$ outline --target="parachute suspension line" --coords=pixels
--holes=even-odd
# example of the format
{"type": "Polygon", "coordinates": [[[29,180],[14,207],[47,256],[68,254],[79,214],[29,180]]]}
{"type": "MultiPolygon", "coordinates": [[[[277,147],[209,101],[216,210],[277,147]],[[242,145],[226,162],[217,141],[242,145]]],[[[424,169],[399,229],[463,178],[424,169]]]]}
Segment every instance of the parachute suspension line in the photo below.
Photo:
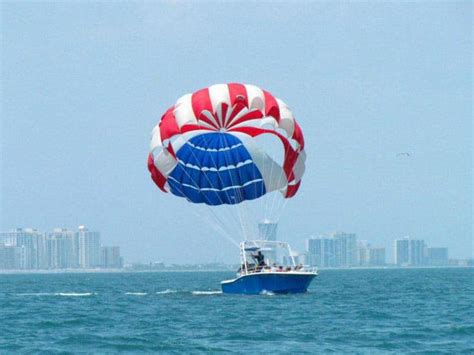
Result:
{"type": "MultiPolygon", "coordinates": [[[[248,240],[248,237],[247,232],[245,228],[244,220],[242,211],[242,207],[241,205],[243,201],[243,197],[242,193],[241,188],[237,188],[235,189],[238,195],[239,202],[237,204],[237,209],[240,221],[240,226],[242,230],[245,240],[248,240]]],[[[227,157],[227,153],[232,154],[230,149],[229,151],[224,151],[223,154],[227,165],[229,165],[229,162],[227,157]]],[[[232,185],[234,186],[238,186],[234,181],[232,177],[232,173],[228,170],[226,171],[228,172],[232,185]]],[[[219,139],[222,144],[223,141],[223,136],[219,134],[219,139]]],[[[240,172],[239,175],[240,177],[240,172]]]]}
{"type": "MultiPolygon", "coordinates": [[[[221,226],[216,225],[216,223],[210,223],[210,221],[207,222],[210,224],[215,230],[217,226],[218,228],[219,226],[220,232],[224,237],[229,238],[233,241],[231,242],[237,246],[238,246],[237,242],[231,238],[229,233],[225,231],[224,226],[225,226],[216,215],[215,215],[213,210],[206,204],[205,204],[209,209],[215,217],[217,222],[223,225],[221,226]]],[[[201,218],[205,218],[207,217],[202,214],[198,213],[196,210],[192,209],[190,210],[196,215],[201,218]]],[[[182,190],[177,187],[178,192],[184,194],[182,190]]],[[[189,174],[186,175],[192,179],[189,175],[189,174]]]]}
{"type": "MultiPolygon", "coordinates": [[[[261,198],[259,199],[261,200],[259,213],[258,214],[258,218],[262,220],[266,218],[265,209],[265,201],[267,197],[265,193],[265,195],[263,195],[264,184],[262,184],[261,198]]],[[[265,172],[265,164],[266,160],[264,157],[263,162],[263,169],[262,173],[265,172]]],[[[266,152],[257,147],[257,149],[261,151],[262,154],[266,155],[266,152]]]]}
{"type": "MultiPolygon", "coordinates": [[[[226,224],[221,221],[217,216],[213,210],[208,204],[204,203],[211,213],[215,218],[218,224],[222,224],[221,229],[225,231],[225,226],[226,224]]],[[[199,186],[193,178],[189,174],[186,170],[185,168],[182,169],[185,173],[190,179],[197,188],[199,186]]],[[[198,161],[193,152],[191,151],[197,161],[198,161]]],[[[183,191],[181,189],[179,192],[183,193],[183,191]]],[[[229,234],[228,232],[225,233],[229,234]]]]}
{"type": "MultiPolygon", "coordinates": [[[[265,179],[261,185],[260,192],[260,194],[258,194],[258,188],[256,183],[255,186],[255,196],[260,196],[260,201],[258,201],[254,204],[262,206],[264,196],[263,195],[263,190],[265,187],[265,179]]],[[[258,222],[261,218],[260,214],[262,210],[262,208],[260,208],[255,211],[252,211],[258,222]]],[[[257,177],[257,170],[254,171],[253,179],[255,180],[257,177]]],[[[265,161],[262,163],[265,164],[265,161]]]]}
{"type": "MultiPolygon", "coordinates": [[[[275,151],[273,151],[273,156],[270,158],[272,163],[271,165],[270,174],[270,181],[273,181],[273,168],[275,161],[275,151]]],[[[271,205],[270,203],[270,209],[268,209],[268,204],[267,204],[266,211],[268,213],[268,217],[267,217],[271,222],[272,220],[272,212],[271,214],[273,207],[273,200],[271,205]]],[[[270,202],[273,196],[270,195],[272,194],[269,194],[267,202],[270,202]]],[[[275,222],[274,220],[273,222],[275,222]]]]}
{"type": "MultiPolygon", "coordinates": [[[[278,222],[278,220],[275,216],[274,210],[275,208],[275,203],[277,202],[281,192],[279,190],[275,190],[268,194],[266,202],[265,215],[265,219],[272,222],[278,222]]],[[[275,151],[271,156],[268,153],[268,158],[272,165],[271,169],[270,170],[270,178],[272,182],[275,177],[275,174],[279,172],[274,170],[276,170],[273,165],[278,163],[275,161],[276,153],[275,151]]],[[[277,177],[278,180],[281,177],[277,177]]]]}
{"type": "MultiPolygon", "coordinates": [[[[244,194],[243,196],[244,191],[243,188],[239,188],[239,194],[241,198],[242,203],[239,203],[239,208],[241,209],[243,218],[244,227],[246,227],[246,237],[247,241],[249,238],[247,237],[252,237],[253,235],[252,231],[251,220],[248,215],[249,212],[248,207],[249,201],[244,200],[244,194]]],[[[240,171],[241,170],[237,170],[237,172],[241,181],[243,181],[244,180],[240,171]]],[[[238,153],[235,151],[229,151],[230,157],[238,153]]],[[[238,159],[239,157],[234,156],[234,158],[238,159]]]]}
{"type": "MultiPolygon", "coordinates": [[[[215,230],[221,234],[236,247],[239,248],[239,246],[238,242],[234,239],[233,239],[231,235],[227,232],[220,226],[214,223],[210,223],[213,221],[208,220],[208,224],[210,224],[214,230],[215,230]]],[[[192,210],[192,211],[198,218],[202,218],[206,219],[209,217],[202,214],[199,214],[196,210],[192,210]]],[[[211,209],[210,208],[211,211],[214,215],[216,217],[213,210],[211,209]]]]}
{"type": "MultiPolygon", "coordinates": [[[[219,196],[219,199],[221,203],[221,205],[223,209],[229,216],[230,213],[230,217],[229,220],[233,220],[237,222],[242,227],[241,217],[239,214],[240,221],[236,220],[235,216],[230,209],[226,208],[225,204],[219,196]]],[[[217,175],[223,187],[225,185],[219,172],[218,171],[217,175]]],[[[206,134],[203,134],[202,136],[204,140],[206,145],[209,146],[208,142],[206,138],[206,134]]],[[[212,154],[210,155],[212,163],[217,167],[219,167],[218,166],[214,160],[212,154]]],[[[216,188],[209,179],[208,177],[207,179],[208,181],[213,188],[216,188]]],[[[230,196],[228,191],[226,194],[230,200],[230,196]]],[[[218,138],[221,139],[221,137],[218,138]]]]}
{"type": "MultiPolygon", "coordinates": [[[[253,224],[253,230],[251,230],[252,235],[254,240],[255,239],[259,239],[258,237],[258,233],[257,224],[260,219],[260,213],[259,215],[260,210],[258,209],[259,203],[260,205],[262,201],[251,204],[251,201],[246,201],[247,206],[248,204],[248,209],[251,214],[252,214],[254,219],[249,219],[249,223],[253,224]],[[252,205],[254,207],[252,211],[251,209],[252,205]]],[[[256,183],[254,187],[255,195],[256,196],[260,196],[259,199],[263,201],[263,198],[264,180],[261,185],[261,190],[259,195],[258,192],[258,188],[256,183]]],[[[258,170],[254,169],[253,172],[252,180],[256,180],[257,178],[258,170]]],[[[264,176],[260,175],[260,179],[264,176]]]]}
{"type": "MultiPolygon", "coordinates": [[[[218,228],[224,236],[225,237],[230,240],[238,247],[238,243],[232,237],[232,230],[233,229],[229,228],[229,223],[225,223],[227,222],[221,220],[214,210],[214,209],[209,206],[209,205],[205,204],[207,209],[210,211],[210,215],[214,218],[214,222],[218,222],[216,223],[211,223],[211,224],[214,229],[218,228]]],[[[203,214],[202,216],[205,218],[209,218],[203,214]]]]}
{"type": "MultiPolygon", "coordinates": [[[[272,221],[273,222],[278,222],[278,220],[275,215],[275,205],[279,200],[278,196],[279,197],[281,193],[280,191],[275,190],[268,198],[268,202],[270,205],[270,207],[267,206],[267,210],[266,211],[268,220],[272,221]]],[[[274,171],[273,166],[278,164],[275,158],[276,158],[276,150],[273,150],[273,154],[271,157],[269,156],[270,161],[272,162],[272,166],[270,170],[270,174],[271,178],[269,179],[273,179],[274,175],[274,171]]],[[[283,158],[283,163],[286,155],[286,150],[285,150],[283,158]]],[[[283,164],[282,165],[282,170],[283,168],[283,164]]]]}
{"type": "Polygon", "coordinates": [[[283,213],[283,212],[285,209],[287,202],[288,204],[289,199],[287,198],[283,198],[284,201],[281,203],[281,207],[279,208],[279,212],[277,216],[277,218],[279,221],[281,217],[283,213]]]}
{"type": "MultiPolygon", "coordinates": [[[[248,215],[249,211],[248,207],[249,201],[244,200],[244,194],[243,196],[244,191],[243,188],[239,188],[239,195],[240,193],[242,203],[239,204],[239,208],[241,208],[243,219],[244,225],[247,229],[246,234],[246,239],[250,239],[248,237],[252,237],[253,236],[252,229],[252,225],[251,227],[252,222],[249,216],[248,215]]],[[[239,170],[237,170],[237,172],[241,181],[243,181],[244,180],[239,170]]],[[[232,156],[238,153],[235,151],[229,151],[230,156],[232,156]]],[[[233,156],[237,159],[239,157],[233,156]]]]}
{"type": "MultiPolygon", "coordinates": [[[[211,213],[215,218],[218,224],[220,224],[223,226],[220,228],[224,229],[226,225],[226,224],[219,219],[211,207],[206,203],[204,203],[211,213]]],[[[197,188],[199,185],[189,173],[184,168],[182,169],[184,172],[197,188]]],[[[192,149],[191,152],[196,161],[199,161],[193,151],[192,149]]],[[[211,185],[214,189],[214,187],[208,177],[205,175],[208,181],[211,185]]],[[[223,202],[220,198],[220,196],[218,196],[220,200],[220,201],[223,205],[223,202]]],[[[180,191],[181,193],[183,192],[181,191],[180,191]]],[[[201,165],[200,168],[202,167],[201,165]]]]}
{"type": "MultiPolygon", "coordinates": [[[[271,214],[272,209],[272,205],[271,203],[274,192],[270,192],[266,198],[265,209],[265,219],[274,222],[272,219],[272,212],[271,214]]],[[[271,156],[267,154],[268,158],[271,163],[270,174],[270,181],[273,181],[273,167],[275,160],[275,153],[274,151],[273,156],[271,156]]]]}

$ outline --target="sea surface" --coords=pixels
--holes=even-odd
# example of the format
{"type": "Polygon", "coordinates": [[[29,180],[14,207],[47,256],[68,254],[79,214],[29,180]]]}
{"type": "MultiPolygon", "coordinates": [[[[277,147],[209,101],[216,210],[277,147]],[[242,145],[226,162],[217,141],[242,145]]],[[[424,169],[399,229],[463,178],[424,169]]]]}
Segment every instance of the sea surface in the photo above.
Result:
{"type": "Polygon", "coordinates": [[[232,272],[91,273],[75,274],[0,274],[0,353],[35,352],[51,353],[70,352],[159,352],[192,353],[230,352],[243,353],[320,353],[325,352],[348,353],[474,353],[474,269],[445,269],[334,270],[320,271],[320,276],[314,280],[308,293],[296,295],[275,295],[269,294],[254,296],[220,294],[220,280],[234,277],[232,272]]]}

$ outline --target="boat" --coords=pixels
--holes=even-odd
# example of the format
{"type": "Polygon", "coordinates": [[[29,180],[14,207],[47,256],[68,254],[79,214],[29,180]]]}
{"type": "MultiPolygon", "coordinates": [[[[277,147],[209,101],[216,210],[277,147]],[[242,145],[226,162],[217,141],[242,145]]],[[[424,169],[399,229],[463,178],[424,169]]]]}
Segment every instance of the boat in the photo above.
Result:
{"type": "Polygon", "coordinates": [[[262,240],[247,240],[239,244],[240,252],[241,266],[237,273],[237,277],[229,280],[225,280],[221,282],[222,292],[226,294],[287,294],[302,293],[306,292],[311,282],[318,274],[317,269],[308,267],[303,265],[297,265],[291,252],[289,244],[285,242],[262,240]],[[285,259],[283,263],[279,265],[275,262],[278,259],[285,259]],[[281,258],[282,251],[285,255],[281,258]]]}

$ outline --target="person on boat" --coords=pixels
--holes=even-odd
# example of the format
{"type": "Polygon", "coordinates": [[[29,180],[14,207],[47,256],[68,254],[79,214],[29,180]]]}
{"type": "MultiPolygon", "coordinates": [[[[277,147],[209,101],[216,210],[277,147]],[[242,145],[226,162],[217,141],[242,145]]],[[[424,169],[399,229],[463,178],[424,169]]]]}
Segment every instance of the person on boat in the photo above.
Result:
{"type": "Polygon", "coordinates": [[[256,261],[258,266],[265,266],[264,256],[260,250],[259,250],[257,254],[254,257],[256,261]]]}

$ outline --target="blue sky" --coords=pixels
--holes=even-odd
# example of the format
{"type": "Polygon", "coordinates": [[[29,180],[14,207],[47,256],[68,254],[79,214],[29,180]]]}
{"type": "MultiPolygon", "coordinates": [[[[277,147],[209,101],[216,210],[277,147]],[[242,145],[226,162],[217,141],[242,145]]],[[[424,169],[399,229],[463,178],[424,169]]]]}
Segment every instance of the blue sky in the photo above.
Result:
{"type": "Polygon", "coordinates": [[[453,257],[472,257],[472,6],[471,2],[361,3],[305,2],[271,3],[169,2],[92,3],[2,3],[1,230],[28,225],[45,230],[58,226],[75,227],[81,223],[102,232],[104,243],[121,245],[127,261],[163,260],[167,262],[236,261],[236,250],[223,238],[218,238],[181,200],[160,192],[150,180],[146,164],[150,132],[163,112],[182,95],[215,83],[240,82],[262,86],[289,104],[304,131],[307,144],[307,170],[299,194],[287,204],[279,229],[279,237],[293,243],[297,249],[303,249],[305,237],[340,230],[357,233],[359,237],[391,251],[393,239],[407,235],[424,239],[432,246],[449,246],[453,257]],[[399,152],[410,152],[411,156],[396,156],[399,152]]]}

